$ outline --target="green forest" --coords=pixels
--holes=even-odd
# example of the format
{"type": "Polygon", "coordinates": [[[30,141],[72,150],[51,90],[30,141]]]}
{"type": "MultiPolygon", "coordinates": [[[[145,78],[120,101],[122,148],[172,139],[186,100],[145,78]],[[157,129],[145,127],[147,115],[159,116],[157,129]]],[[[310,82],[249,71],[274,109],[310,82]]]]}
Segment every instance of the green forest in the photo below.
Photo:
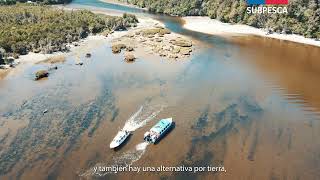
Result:
{"type": "Polygon", "coordinates": [[[68,49],[66,45],[68,43],[74,42],[86,37],[90,34],[102,33],[107,34],[112,31],[126,28],[135,25],[138,21],[134,15],[124,14],[123,17],[116,17],[99,14],[95,14],[87,10],[83,10],[69,11],[56,8],[50,6],[18,4],[19,5],[0,6],[0,58],[11,56],[17,57],[19,55],[26,54],[31,51],[36,52],[50,53],[58,51],[67,51],[68,49]]]}
{"type": "MultiPolygon", "coordinates": [[[[69,3],[73,0],[32,0],[29,2],[35,2],[43,4],[64,4],[69,3]]],[[[0,0],[0,5],[12,5],[18,3],[16,2],[24,3],[29,1],[27,0],[0,0]]]]}
{"type": "Polygon", "coordinates": [[[245,24],[259,28],[265,28],[271,31],[282,33],[282,32],[299,34],[309,38],[315,38],[320,39],[320,15],[319,0],[289,0],[288,10],[288,14],[247,14],[246,11],[247,5],[245,0],[119,0],[121,1],[133,4],[143,8],[147,8],[150,12],[161,13],[180,16],[209,16],[210,18],[217,19],[223,22],[245,24]]]}

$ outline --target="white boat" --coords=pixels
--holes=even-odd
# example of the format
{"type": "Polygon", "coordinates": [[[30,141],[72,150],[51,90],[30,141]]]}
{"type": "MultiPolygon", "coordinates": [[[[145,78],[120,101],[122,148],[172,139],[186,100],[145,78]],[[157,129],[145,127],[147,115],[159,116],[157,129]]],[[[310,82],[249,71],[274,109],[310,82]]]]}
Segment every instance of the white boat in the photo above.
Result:
{"type": "Polygon", "coordinates": [[[148,131],[144,134],[144,140],[147,142],[156,144],[155,143],[158,141],[172,128],[173,124],[172,118],[165,118],[167,119],[162,119],[148,131]]]}
{"type": "Polygon", "coordinates": [[[125,130],[120,130],[114,138],[110,144],[110,148],[112,149],[117,147],[121,145],[128,137],[130,134],[130,132],[125,130]]]}

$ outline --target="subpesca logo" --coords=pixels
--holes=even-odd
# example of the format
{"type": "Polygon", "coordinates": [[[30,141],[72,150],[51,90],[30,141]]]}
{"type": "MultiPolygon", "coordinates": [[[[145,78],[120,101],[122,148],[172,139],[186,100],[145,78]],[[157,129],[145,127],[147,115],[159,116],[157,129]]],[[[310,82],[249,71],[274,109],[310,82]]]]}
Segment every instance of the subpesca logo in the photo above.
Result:
{"type": "Polygon", "coordinates": [[[247,0],[247,4],[250,5],[286,5],[288,4],[288,0],[247,0]]]}
{"type": "Polygon", "coordinates": [[[287,8],[285,5],[288,5],[288,0],[247,0],[247,5],[248,3],[249,7],[247,7],[247,13],[250,14],[286,14],[288,13],[287,8]],[[269,6],[270,5],[277,5],[275,6],[269,6]],[[263,6],[263,5],[267,5],[267,6],[263,6]],[[279,5],[281,6],[276,6],[279,5]]]}

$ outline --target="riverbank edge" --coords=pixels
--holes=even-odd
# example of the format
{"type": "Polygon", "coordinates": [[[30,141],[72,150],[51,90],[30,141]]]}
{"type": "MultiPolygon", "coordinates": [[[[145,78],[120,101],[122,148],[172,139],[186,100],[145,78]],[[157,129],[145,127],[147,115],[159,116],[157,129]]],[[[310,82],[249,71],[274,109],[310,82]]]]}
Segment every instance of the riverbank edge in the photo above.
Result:
{"type": "MultiPolygon", "coordinates": [[[[17,60],[19,64],[33,63],[34,64],[38,63],[47,59],[50,58],[57,56],[62,56],[60,55],[66,56],[70,55],[75,52],[80,50],[79,49],[85,44],[90,43],[91,40],[96,39],[102,40],[106,38],[106,37],[99,34],[95,35],[90,35],[87,37],[71,43],[70,43],[66,45],[70,48],[68,52],[56,52],[51,54],[47,54],[30,52],[28,54],[24,55],[20,55],[18,59],[17,60]]],[[[58,8],[60,8],[66,10],[79,10],[77,9],[65,8],[55,6],[58,8]]],[[[118,32],[115,32],[111,35],[113,36],[117,36],[118,32]]],[[[93,13],[97,13],[99,12],[95,12],[93,13]]]]}
{"type": "MultiPolygon", "coordinates": [[[[190,30],[214,35],[227,36],[251,35],[252,35],[288,41],[292,42],[320,47],[320,41],[310,38],[306,38],[300,35],[292,34],[284,34],[276,33],[268,34],[265,30],[257,28],[243,24],[236,24],[224,23],[220,21],[215,19],[211,19],[206,16],[186,16],[181,18],[184,22],[183,28],[190,30]]],[[[115,0],[98,0],[103,2],[131,7],[147,10],[146,8],[141,8],[135,5],[130,4],[115,0]]]]}
{"type": "Polygon", "coordinates": [[[320,47],[320,41],[314,40],[316,39],[306,38],[300,35],[292,34],[282,34],[276,33],[268,34],[265,30],[246,25],[241,24],[237,24],[223,23],[215,19],[211,19],[205,16],[187,16],[182,18],[184,22],[183,27],[186,29],[213,35],[228,36],[252,35],[270,38],[289,41],[293,42],[298,43],[320,47]]]}
{"type": "MultiPolygon", "coordinates": [[[[46,54],[29,52],[27,55],[20,55],[18,59],[14,60],[18,63],[18,68],[11,68],[3,70],[0,70],[1,75],[0,79],[4,79],[6,77],[17,73],[27,65],[31,65],[39,63],[46,60],[50,58],[54,58],[58,56],[70,57],[75,55],[78,59],[83,56],[87,53],[92,53],[89,47],[93,48],[96,44],[101,43],[105,44],[110,43],[111,44],[114,39],[118,39],[137,29],[146,29],[158,27],[162,27],[165,28],[165,25],[161,22],[155,19],[149,17],[137,16],[139,22],[136,27],[132,27],[127,30],[129,31],[116,31],[108,35],[107,37],[100,34],[92,35],[92,34],[85,38],[78,41],[67,44],[70,50],[71,51],[65,52],[57,52],[50,54],[46,54]]],[[[97,14],[101,14],[115,16],[121,16],[124,14],[117,11],[110,10],[105,11],[97,9],[93,9],[89,11],[97,14]]],[[[64,10],[70,10],[68,11],[76,10],[80,10],[84,8],[78,7],[68,7],[59,5],[55,5],[52,7],[58,8],[64,10]]],[[[183,35],[171,32],[174,37],[183,37],[183,35]]]]}
{"type": "MultiPolygon", "coordinates": [[[[120,37],[126,34],[129,31],[116,31],[106,37],[100,34],[92,35],[92,34],[85,38],[68,44],[66,45],[70,48],[68,52],[55,52],[51,54],[47,54],[30,52],[25,55],[20,55],[18,59],[14,60],[17,64],[17,68],[0,69],[0,80],[5,78],[11,75],[15,75],[22,71],[20,70],[26,66],[24,65],[30,65],[40,63],[45,60],[50,58],[54,58],[58,56],[62,56],[67,57],[74,55],[78,56],[82,50],[84,55],[88,51],[86,47],[93,47],[98,41],[104,43],[111,43],[112,40],[120,37]]],[[[157,24],[164,27],[162,23],[156,20],[150,18],[142,17],[137,17],[139,21],[136,28],[150,28],[153,24],[157,24]]],[[[91,10],[91,12],[98,14],[103,14],[113,16],[122,16],[123,13],[111,11],[107,11],[91,10]]],[[[79,10],[83,8],[73,8],[67,7],[60,5],[52,5],[52,7],[70,11],[73,10],[79,10]]]]}

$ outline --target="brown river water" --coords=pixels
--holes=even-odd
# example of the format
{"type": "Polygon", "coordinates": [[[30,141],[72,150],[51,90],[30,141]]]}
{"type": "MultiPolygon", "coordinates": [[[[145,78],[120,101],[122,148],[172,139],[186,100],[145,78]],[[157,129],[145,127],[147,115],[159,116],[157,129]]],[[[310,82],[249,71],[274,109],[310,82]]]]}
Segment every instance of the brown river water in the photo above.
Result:
{"type": "MultiPolygon", "coordinates": [[[[320,61],[320,48],[316,47],[272,39],[250,36],[231,37],[227,38],[192,32],[183,31],[184,35],[189,35],[196,42],[194,54],[188,59],[180,61],[170,61],[151,55],[141,57],[134,63],[124,63],[122,56],[111,53],[110,44],[99,45],[93,50],[91,59],[83,58],[84,66],[74,66],[76,57],[70,56],[64,64],[58,64],[58,70],[51,73],[48,79],[37,82],[33,81],[33,73],[45,65],[31,65],[24,68],[14,76],[8,76],[0,81],[0,179],[164,179],[318,179],[320,175],[320,108],[320,61]],[[196,167],[201,166],[223,166],[226,172],[141,172],[95,173],[92,168],[100,166],[123,166],[130,165],[139,167],[176,166],[196,167]],[[176,126],[156,145],[143,144],[143,134],[160,119],[172,116],[176,126]],[[109,144],[121,127],[129,128],[133,133],[123,146],[116,150],[109,149],[109,144]],[[43,114],[45,108],[48,112],[43,114]]],[[[169,17],[164,23],[174,32],[177,25],[169,17]]]]}

